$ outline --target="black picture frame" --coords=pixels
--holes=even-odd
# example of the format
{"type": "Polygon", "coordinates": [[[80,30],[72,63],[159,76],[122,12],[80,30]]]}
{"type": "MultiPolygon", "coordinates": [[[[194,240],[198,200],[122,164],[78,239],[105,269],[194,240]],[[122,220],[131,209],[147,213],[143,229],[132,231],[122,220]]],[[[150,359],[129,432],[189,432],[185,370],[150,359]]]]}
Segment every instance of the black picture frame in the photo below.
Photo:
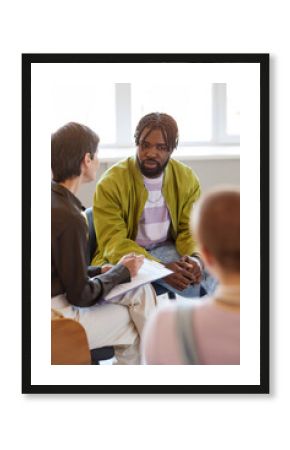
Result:
{"type": "Polygon", "coordinates": [[[22,393],[39,393],[130,394],[215,394],[236,393],[242,394],[259,393],[269,393],[269,188],[269,62],[270,58],[269,54],[240,54],[223,54],[22,54],[22,61],[22,393]],[[206,64],[215,63],[255,63],[260,65],[260,235],[260,380],[260,384],[250,385],[150,385],[41,385],[32,384],[31,361],[31,67],[33,63],[113,63],[121,64],[132,63],[202,63],[206,64]]]}

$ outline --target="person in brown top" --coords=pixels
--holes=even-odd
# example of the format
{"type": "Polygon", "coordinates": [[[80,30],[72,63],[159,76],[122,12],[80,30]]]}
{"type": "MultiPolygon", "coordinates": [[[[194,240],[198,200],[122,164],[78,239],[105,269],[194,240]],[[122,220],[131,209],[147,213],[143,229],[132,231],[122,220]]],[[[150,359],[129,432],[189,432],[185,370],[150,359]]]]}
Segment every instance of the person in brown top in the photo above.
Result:
{"type": "Polygon", "coordinates": [[[51,165],[53,178],[51,186],[51,286],[52,308],[57,309],[64,316],[78,320],[86,330],[90,349],[111,345],[115,347],[115,354],[119,364],[138,364],[140,360],[139,344],[140,336],[147,318],[156,305],[156,297],[151,285],[146,285],[117,298],[113,303],[105,302],[104,298],[111,289],[118,284],[130,281],[131,277],[136,275],[143,262],[143,256],[125,255],[116,266],[87,267],[87,241],[88,229],[86,220],[83,212],[84,208],[76,196],[81,184],[94,180],[99,165],[98,156],[99,137],[90,129],[83,125],[71,122],[57,130],[51,137],[51,165]]]}

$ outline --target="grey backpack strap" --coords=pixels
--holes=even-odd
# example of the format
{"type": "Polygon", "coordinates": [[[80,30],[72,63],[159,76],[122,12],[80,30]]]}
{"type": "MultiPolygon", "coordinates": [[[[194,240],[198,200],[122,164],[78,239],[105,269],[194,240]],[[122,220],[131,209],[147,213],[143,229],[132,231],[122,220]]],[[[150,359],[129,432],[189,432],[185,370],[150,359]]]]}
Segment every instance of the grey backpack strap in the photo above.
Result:
{"type": "Polygon", "coordinates": [[[198,359],[195,340],[192,323],[193,313],[193,308],[186,305],[178,305],[176,314],[177,336],[179,342],[179,346],[181,351],[181,356],[184,364],[193,365],[199,364],[198,359]]]}

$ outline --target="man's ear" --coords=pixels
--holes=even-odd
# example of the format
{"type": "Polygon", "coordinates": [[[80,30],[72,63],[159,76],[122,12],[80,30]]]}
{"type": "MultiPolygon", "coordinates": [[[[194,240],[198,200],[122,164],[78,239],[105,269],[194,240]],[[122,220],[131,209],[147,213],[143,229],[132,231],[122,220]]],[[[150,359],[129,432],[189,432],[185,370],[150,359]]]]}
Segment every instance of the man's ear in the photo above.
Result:
{"type": "Polygon", "coordinates": [[[81,162],[81,169],[82,173],[86,172],[87,168],[90,166],[91,157],[90,159],[90,153],[86,153],[83,158],[81,162]]]}
{"type": "Polygon", "coordinates": [[[82,164],[84,168],[86,168],[90,165],[91,161],[91,157],[89,152],[84,155],[81,165],[82,164]]]}
{"type": "Polygon", "coordinates": [[[91,156],[89,152],[85,154],[84,159],[85,164],[88,165],[90,164],[92,159],[91,160],[91,156]]]}

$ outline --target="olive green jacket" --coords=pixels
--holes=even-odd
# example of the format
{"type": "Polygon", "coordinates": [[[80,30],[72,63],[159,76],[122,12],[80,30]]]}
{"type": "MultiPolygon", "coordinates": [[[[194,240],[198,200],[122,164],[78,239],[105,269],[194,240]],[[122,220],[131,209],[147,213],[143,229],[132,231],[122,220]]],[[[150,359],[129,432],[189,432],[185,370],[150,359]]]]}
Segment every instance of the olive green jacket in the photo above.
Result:
{"type": "MultiPolygon", "coordinates": [[[[131,157],[118,163],[105,172],[97,184],[94,199],[94,221],[98,246],[91,265],[101,265],[108,262],[115,264],[126,254],[134,252],[145,255],[149,259],[159,260],[150,255],[145,249],[134,242],[138,229],[138,224],[148,197],[148,192],[145,188],[142,175],[138,167],[135,157],[131,157]]],[[[164,173],[162,192],[170,214],[171,220],[170,232],[180,255],[191,255],[196,249],[196,245],[190,234],[189,223],[192,206],[200,196],[200,185],[197,177],[190,168],[174,159],[170,159],[164,173]]]]}

